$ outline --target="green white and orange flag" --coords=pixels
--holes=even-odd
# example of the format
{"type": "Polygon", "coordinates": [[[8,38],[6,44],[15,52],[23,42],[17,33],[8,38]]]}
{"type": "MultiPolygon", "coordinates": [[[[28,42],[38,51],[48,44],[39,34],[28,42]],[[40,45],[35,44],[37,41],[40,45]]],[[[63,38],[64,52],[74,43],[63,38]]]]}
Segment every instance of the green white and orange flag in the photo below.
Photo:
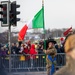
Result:
{"type": "Polygon", "coordinates": [[[26,24],[25,25],[20,31],[18,35],[18,41],[23,41],[26,33],[28,29],[33,29],[37,28],[35,29],[40,28],[44,28],[44,7],[42,7],[42,8],[30,21],[26,24]]]}

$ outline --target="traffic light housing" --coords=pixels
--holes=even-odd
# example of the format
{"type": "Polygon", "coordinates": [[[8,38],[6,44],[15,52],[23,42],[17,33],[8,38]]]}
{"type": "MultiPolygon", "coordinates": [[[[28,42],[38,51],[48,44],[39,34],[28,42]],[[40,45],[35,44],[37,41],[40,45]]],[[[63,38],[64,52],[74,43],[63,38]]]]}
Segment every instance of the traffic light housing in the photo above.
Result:
{"type": "Polygon", "coordinates": [[[17,5],[16,2],[17,1],[15,1],[11,3],[11,7],[10,16],[10,24],[14,26],[17,26],[17,21],[20,21],[20,18],[17,18],[17,15],[21,13],[17,11],[17,8],[21,7],[19,6],[21,5],[17,5]]]}
{"type": "Polygon", "coordinates": [[[3,3],[2,1],[0,5],[1,11],[0,12],[1,16],[0,20],[1,22],[1,26],[8,26],[9,24],[9,9],[8,11],[9,3],[7,1],[3,1],[3,3]]]}

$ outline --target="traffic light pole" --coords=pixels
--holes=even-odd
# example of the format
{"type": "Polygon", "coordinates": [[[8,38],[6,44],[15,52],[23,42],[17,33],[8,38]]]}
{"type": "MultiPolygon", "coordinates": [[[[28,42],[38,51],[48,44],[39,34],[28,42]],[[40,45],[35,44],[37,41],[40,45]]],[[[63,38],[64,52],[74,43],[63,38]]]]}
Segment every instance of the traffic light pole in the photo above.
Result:
{"type": "Polygon", "coordinates": [[[9,43],[9,54],[10,52],[9,57],[9,72],[11,72],[11,25],[9,25],[8,35],[9,35],[8,41],[9,43]]]}
{"type": "Polygon", "coordinates": [[[11,73],[12,68],[11,63],[12,62],[11,59],[12,58],[11,53],[11,25],[16,26],[17,25],[17,21],[20,21],[20,18],[17,18],[17,15],[21,13],[19,11],[15,11],[17,10],[15,9],[20,7],[20,5],[18,5],[17,6],[16,1],[14,1],[10,3],[10,0],[9,1],[9,10],[8,8],[9,14],[8,12],[9,18],[9,30],[8,35],[9,33],[9,40],[8,38],[9,42],[9,49],[10,53],[9,57],[10,55],[9,64],[9,72],[11,73]],[[11,14],[12,14],[12,15],[11,16],[11,14]],[[12,19],[11,20],[11,18],[12,18],[12,19]]]}
{"type": "MultiPolygon", "coordinates": [[[[9,57],[9,71],[11,74],[11,26],[9,22],[8,31],[8,37],[9,49],[9,54],[10,52],[9,57]]],[[[9,1],[9,7],[8,11],[10,11],[10,0],[9,1]]],[[[8,12],[8,14],[9,14],[9,13],[8,12]]]]}
{"type": "Polygon", "coordinates": [[[17,25],[17,21],[20,21],[20,18],[17,18],[17,15],[21,13],[17,11],[16,12],[16,8],[19,8],[20,6],[21,5],[17,5],[16,2],[17,1],[10,2],[10,0],[6,1],[1,1],[0,7],[1,9],[0,13],[1,17],[0,19],[1,23],[2,28],[3,27],[7,27],[8,25],[8,38],[9,50],[9,54],[10,52],[9,57],[9,72],[11,73],[12,68],[11,63],[12,62],[11,59],[12,58],[11,53],[11,25],[16,26],[17,25]]]}

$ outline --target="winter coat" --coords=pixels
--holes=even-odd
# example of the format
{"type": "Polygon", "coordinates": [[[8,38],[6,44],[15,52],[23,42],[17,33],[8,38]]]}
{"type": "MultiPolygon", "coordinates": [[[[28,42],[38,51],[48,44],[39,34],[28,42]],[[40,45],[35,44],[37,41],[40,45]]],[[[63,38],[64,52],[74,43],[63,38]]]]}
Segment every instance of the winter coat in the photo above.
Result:
{"type": "Polygon", "coordinates": [[[37,51],[36,53],[35,46],[33,43],[31,46],[30,53],[29,51],[30,57],[31,59],[35,59],[36,57],[37,51]]]}
{"type": "Polygon", "coordinates": [[[28,48],[24,48],[23,53],[25,56],[26,57],[25,60],[29,60],[30,58],[29,54],[28,56],[29,52],[28,48]]]}
{"type": "Polygon", "coordinates": [[[1,50],[0,48],[0,56],[6,56],[6,51],[5,50],[1,50]]]}

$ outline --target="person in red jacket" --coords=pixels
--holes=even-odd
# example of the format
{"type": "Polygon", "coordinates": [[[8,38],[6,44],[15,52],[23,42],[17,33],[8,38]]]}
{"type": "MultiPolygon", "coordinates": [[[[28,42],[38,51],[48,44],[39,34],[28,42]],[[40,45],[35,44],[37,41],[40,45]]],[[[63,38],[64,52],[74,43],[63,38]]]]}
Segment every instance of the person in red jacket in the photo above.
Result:
{"type": "Polygon", "coordinates": [[[29,60],[30,58],[28,54],[29,54],[29,51],[27,45],[25,43],[23,53],[25,56],[26,57],[25,60],[29,60]]]}
{"type": "Polygon", "coordinates": [[[33,44],[32,43],[31,48],[29,53],[30,55],[31,63],[31,67],[33,67],[36,60],[36,56],[37,52],[35,49],[35,45],[33,44]]]}

